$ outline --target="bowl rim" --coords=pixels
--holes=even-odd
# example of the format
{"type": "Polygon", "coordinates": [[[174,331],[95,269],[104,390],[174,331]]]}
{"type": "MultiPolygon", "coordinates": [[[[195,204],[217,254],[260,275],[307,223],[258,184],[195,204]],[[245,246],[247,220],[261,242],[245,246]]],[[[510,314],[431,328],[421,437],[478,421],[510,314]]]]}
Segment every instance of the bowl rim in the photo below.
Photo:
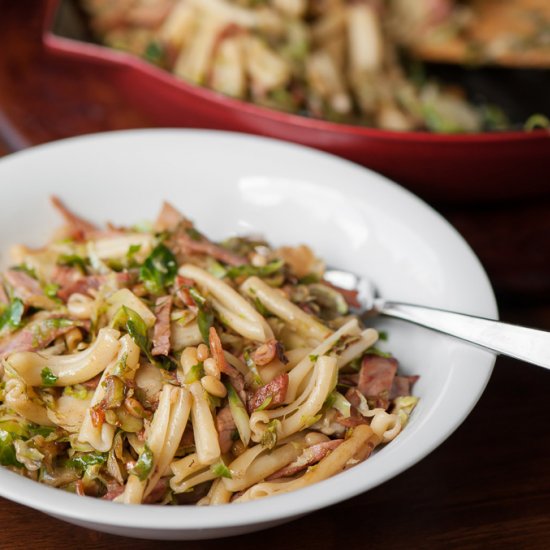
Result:
{"type": "Polygon", "coordinates": [[[550,139],[550,129],[520,130],[444,134],[425,131],[393,131],[364,126],[333,122],[280,111],[221,94],[206,87],[197,85],[178,78],[170,72],[147,62],[138,56],[102,45],[61,36],[54,32],[53,27],[58,8],[63,0],[47,0],[42,28],[42,41],[46,50],[57,55],[69,56],[112,65],[121,69],[131,70],[177,90],[185,92],[197,100],[208,102],[229,111],[240,111],[256,117],[283,125],[299,127],[303,129],[384,141],[435,144],[443,146],[491,144],[496,143],[537,142],[550,139]]]}
{"type": "MultiPolygon", "coordinates": [[[[294,492],[255,501],[222,507],[223,512],[213,516],[208,507],[186,506],[184,515],[181,506],[168,507],[151,505],[124,507],[119,504],[88,497],[84,498],[35,482],[0,467],[0,495],[17,502],[64,519],[92,523],[99,528],[105,526],[135,529],[137,537],[140,530],[182,534],[204,529],[211,530],[284,521],[348,499],[367,491],[404,471],[422,459],[447,439],[467,417],[479,399],[489,381],[496,358],[495,354],[487,353],[479,358],[480,367],[486,370],[476,390],[471,395],[469,405],[454,419],[449,430],[435,438],[418,453],[413,453],[369,483],[357,483],[357,470],[352,468],[333,477],[294,492]],[[338,485],[339,479],[345,487],[344,491],[330,491],[338,485]],[[301,498],[292,498],[299,491],[301,498]]],[[[344,169],[367,173],[378,182],[402,192],[407,199],[416,203],[447,226],[456,241],[468,253],[473,266],[477,270],[480,284],[484,285],[487,291],[484,295],[484,314],[488,317],[498,318],[497,304],[490,282],[478,258],[463,238],[440,214],[414,194],[376,172],[336,156],[307,147],[271,138],[254,136],[241,133],[211,130],[173,129],[154,129],[113,131],[68,138],[36,146],[0,159],[0,172],[3,164],[23,162],[37,154],[42,155],[50,150],[74,145],[81,146],[96,140],[124,140],[128,136],[152,136],[164,134],[187,134],[191,136],[212,135],[243,142],[261,142],[269,146],[275,145],[282,149],[320,157],[339,165],[344,169]]]]}

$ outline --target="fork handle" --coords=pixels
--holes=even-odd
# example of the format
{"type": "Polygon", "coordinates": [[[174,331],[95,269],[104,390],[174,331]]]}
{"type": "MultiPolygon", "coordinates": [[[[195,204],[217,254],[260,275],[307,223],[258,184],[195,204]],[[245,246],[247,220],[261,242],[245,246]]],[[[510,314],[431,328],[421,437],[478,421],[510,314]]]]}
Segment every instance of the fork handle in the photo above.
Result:
{"type": "Polygon", "coordinates": [[[550,332],[508,324],[484,318],[416,305],[380,300],[375,300],[375,308],[379,314],[403,320],[447,334],[499,353],[550,369],[550,332]]]}

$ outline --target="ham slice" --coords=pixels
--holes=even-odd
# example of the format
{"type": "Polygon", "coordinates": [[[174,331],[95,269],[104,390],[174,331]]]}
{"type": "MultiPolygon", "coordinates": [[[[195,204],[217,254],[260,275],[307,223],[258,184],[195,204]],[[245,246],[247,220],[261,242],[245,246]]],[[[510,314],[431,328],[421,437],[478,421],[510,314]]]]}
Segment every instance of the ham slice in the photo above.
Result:
{"type": "Polygon", "coordinates": [[[251,413],[262,405],[267,399],[271,398],[265,408],[268,409],[279,405],[284,402],[288,388],[289,378],[287,373],[282,373],[276,377],[269,383],[259,388],[248,401],[248,411],[251,413]]]}
{"type": "Polygon", "coordinates": [[[4,279],[13,289],[16,296],[20,298],[23,302],[27,303],[37,296],[44,296],[44,293],[38,281],[25,272],[13,269],[9,269],[4,274],[4,279]]]}
{"type": "Polygon", "coordinates": [[[156,322],[153,331],[153,344],[152,355],[161,355],[168,356],[170,349],[170,336],[171,332],[170,325],[170,316],[173,300],[172,296],[163,296],[158,298],[157,299],[155,304],[156,316],[156,322]]]}
{"type": "Polygon", "coordinates": [[[175,236],[174,243],[177,251],[185,255],[202,254],[213,257],[218,260],[226,264],[234,266],[239,266],[247,263],[247,259],[231,252],[201,236],[196,240],[189,235],[186,231],[181,231],[175,236]]]}
{"type": "Polygon", "coordinates": [[[236,429],[236,426],[229,406],[224,406],[218,413],[216,417],[216,428],[218,432],[218,436],[220,448],[222,454],[229,452],[233,444],[233,435],[236,429]]]}
{"type": "Polygon", "coordinates": [[[401,396],[407,396],[411,395],[412,386],[419,378],[418,374],[411,376],[395,376],[389,395],[389,399],[394,399],[401,396]]]}
{"type": "MultiPolygon", "coordinates": [[[[90,290],[97,290],[108,281],[110,275],[83,275],[79,269],[67,266],[57,266],[52,276],[52,281],[60,287],[56,295],[64,301],[67,301],[70,296],[75,293],[88,294],[90,290]]],[[[132,277],[130,273],[124,272],[114,274],[118,285],[126,285],[130,282],[132,277]]]]}
{"type": "Polygon", "coordinates": [[[68,227],[69,236],[76,240],[85,240],[89,234],[96,232],[98,230],[97,226],[86,220],[78,216],[68,209],[60,199],[56,196],[51,196],[51,201],[53,205],[58,211],[64,219],[68,227]]]}
{"type": "Polygon", "coordinates": [[[366,397],[388,397],[397,371],[398,363],[396,359],[392,358],[381,357],[376,355],[366,355],[363,359],[359,375],[358,386],[359,391],[366,397]]]}
{"type": "Polygon", "coordinates": [[[255,363],[260,366],[264,366],[268,364],[277,357],[283,364],[288,364],[288,359],[284,353],[284,349],[281,343],[274,339],[271,339],[257,348],[252,354],[252,358],[255,363]]]}
{"type": "Polygon", "coordinates": [[[164,200],[160,211],[154,224],[154,232],[159,233],[165,231],[172,231],[176,229],[179,224],[185,220],[185,217],[173,206],[164,200]]]}
{"type": "Polygon", "coordinates": [[[35,351],[43,349],[59,336],[63,335],[77,326],[82,324],[64,319],[54,318],[35,319],[21,329],[5,336],[0,341],[0,360],[15,352],[26,351],[35,351]]]}
{"type": "Polygon", "coordinates": [[[329,454],[333,450],[339,446],[344,440],[342,439],[336,439],[317,444],[307,448],[295,461],[279,470],[267,478],[268,481],[292,476],[319,462],[329,454]]]}

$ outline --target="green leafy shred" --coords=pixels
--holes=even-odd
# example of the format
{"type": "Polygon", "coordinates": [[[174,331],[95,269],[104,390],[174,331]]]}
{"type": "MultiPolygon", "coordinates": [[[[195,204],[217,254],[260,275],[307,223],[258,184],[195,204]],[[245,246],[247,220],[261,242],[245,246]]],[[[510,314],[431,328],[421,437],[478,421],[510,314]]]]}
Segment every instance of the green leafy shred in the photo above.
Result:
{"type": "Polygon", "coordinates": [[[204,370],[203,363],[201,362],[192,366],[189,371],[186,375],[184,381],[187,384],[191,384],[196,381],[200,380],[204,375],[204,370]]]}
{"type": "Polygon", "coordinates": [[[20,327],[22,323],[22,319],[24,312],[24,305],[22,301],[18,298],[14,298],[10,303],[8,307],[5,309],[0,317],[0,330],[7,326],[11,328],[16,328],[20,327]]]}
{"type": "Polygon", "coordinates": [[[277,430],[280,425],[280,420],[275,419],[270,421],[263,435],[260,442],[262,446],[270,450],[276,446],[278,437],[277,436],[277,430]]]}
{"type": "Polygon", "coordinates": [[[219,279],[223,279],[227,274],[227,270],[217,261],[213,259],[211,259],[208,264],[207,268],[208,272],[212,274],[215,277],[219,279]]]}
{"type": "Polygon", "coordinates": [[[251,374],[252,382],[254,386],[259,387],[264,384],[257,367],[248,350],[244,350],[243,356],[245,363],[249,370],[251,374]]]}
{"type": "Polygon", "coordinates": [[[164,62],[165,56],[164,50],[161,45],[157,41],[152,41],[147,45],[143,55],[144,59],[155,65],[162,66],[164,62]]]}
{"type": "Polygon", "coordinates": [[[164,244],[160,244],[156,246],[140,268],[139,277],[140,281],[144,283],[148,291],[157,295],[162,294],[165,290],[166,286],[172,284],[177,273],[177,264],[176,259],[171,251],[164,244]]]}
{"type": "Polygon", "coordinates": [[[227,271],[227,277],[234,279],[241,276],[256,276],[261,278],[268,277],[278,272],[284,267],[284,260],[277,259],[279,260],[274,260],[268,263],[264,266],[254,266],[250,264],[242,264],[244,265],[230,267],[227,271]]]}
{"type": "Polygon", "coordinates": [[[262,402],[260,406],[255,409],[255,411],[261,411],[267,408],[270,404],[273,398],[273,396],[272,395],[268,395],[264,401],[262,402]]]}
{"type": "Polygon", "coordinates": [[[45,295],[52,299],[57,298],[57,291],[59,290],[60,286],[60,285],[53,283],[48,283],[43,286],[43,288],[45,295]]]}
{"type": "Polygon", "coordinates": [[[152,363],[156,363],[151,354],[149,339],[147,333],[147,326],[139,314],[134,310],[126,306],[121,306],[115,314],[111,323],[112,327],[116,329],[124,327],[136,344],[152,363]]]}
{"type": "Polygon", "coordinates": [[[80,453],[75,455],[67,461],[67,466],[74,468],[82,473],[87,470],[91,466],[102,465],[106,462],[108,457],[107,453],[93,452],[88,453],[80,453]]]}
{"type": "Polygon", "coordinates": [[[313,363],[315,363],[317,360],[319,356],[314,354],[310,354],[309,357],[310,361],[313,363]]]}
{"type": "Polygon", "coordinates": [[[225,478],[232,479],[232,475],[230,470],[229,469],[221,459],[220,461],[214,464],[209,468],[216,477],[221,477],[225,478]]]}
{"type": "Polygon", "coordinates": [[[59,265],[78,268],[82,273],[82,274],[86,274],[87,270],[88,260],[76,254],[64,254],[59,256],[57,262],[59,265]]]}
{"type": "Polygon", "coordinates": [[[212,327],[214,323],[214,314],[211,309],[206,307],[201,307],[197,315],[197,322],[199,330],[204,341],[207,343],[209,342],[209,333],[210,327],[212,327]]]}
{"type": "Polygon", "coordinates": [[[196,288],[192,287],[190,288],[189,289],[189,293],[191,297],[197,306],[198,307],[204,306],[206,303],[206,299],[196,288]]]}
{"type": "Polygon", "coordinates": [[[0,429],[0,465],[5,466],[13,466],[19,468],[23,466],[16,458],[16,452],[14,447],[13,442],[15,438],[11,433],[3,429],[0,429]]]}
{"type": "Polygon", "coordinates": [[[269,317],[271,316],[271,312],[267,309],[258,297],[255,297],[254,302],[254,304],[258,312],[264,317],[269,317]]]}
{"type": "Polygon", "coordinates": [[[142,481],[146,480],[153,468],[154,457],[153,453],[147,444],[145,444],[144,448],[139,457],[134,467],[130,472],[131,474],[135,475],[142,481]]]}
{"type": "Polygon", "coordinates": [[[55,385],[58,379],[58,377],[47,367],[46,367],[42,369],[41,374],[42,384],[49,387],[55,385]]]}

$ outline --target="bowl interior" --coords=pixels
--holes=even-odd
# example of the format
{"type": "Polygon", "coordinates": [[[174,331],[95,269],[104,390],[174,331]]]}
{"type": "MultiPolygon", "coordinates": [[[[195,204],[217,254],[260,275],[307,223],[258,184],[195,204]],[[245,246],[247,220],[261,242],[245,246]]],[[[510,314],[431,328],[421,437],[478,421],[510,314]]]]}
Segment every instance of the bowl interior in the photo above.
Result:
{"type": "MultiPolygon", "coordinates": [[[[276,244],[309,244],[328,264],[370,275],[384,296],[494,318],[497,314],[494,297],[485,273],[467,244],[436,212],[407,191],[372,172],[326,154],[269,139],[219,132],[188,130],[145,130],[94,135],[48,144],[0,160],[0,179],[5,197],[0,218],[0,262],[6,266],[8,246],[16,242],[40,246],[58,223],[47,197],[55,193],[80,214],[95,221],[128,224],[154,218],[162,200],[169,200],[215,240],[233,234],[260,234],[276,244]]],[[[478,399],[490,375],[494,361],[494,355],[423,329],[398,322],[376,320],[374,324],[390,333],[385,347],[394,353],[406,373],[421,375],[414,392],[422,399],[404,433],[368,460],[336,477],[297,492],[247,504],[225,506],[221,514],[202,507],[129,507],[63,493],[40,485],[0,469],[0,495],[75,522],[130,535],[176,538],[220,536],[236,528],[250,530],[313,510],[361,493],[406,469],[439,445],[464,419],[478,399]]]]}

